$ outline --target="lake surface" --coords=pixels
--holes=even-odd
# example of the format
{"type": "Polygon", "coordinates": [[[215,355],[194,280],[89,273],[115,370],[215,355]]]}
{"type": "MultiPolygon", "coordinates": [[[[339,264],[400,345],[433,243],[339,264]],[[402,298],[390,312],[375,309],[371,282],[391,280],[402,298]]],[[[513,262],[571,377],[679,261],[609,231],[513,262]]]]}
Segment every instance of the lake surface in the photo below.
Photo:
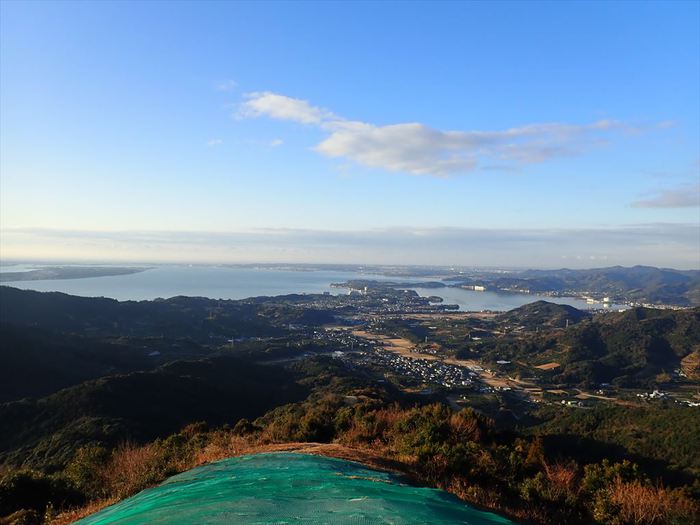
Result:
{"type": "MultiPolygon", "coordinates": [[[[426,282],[425,278],[390,277],[353,271],[328,271],[324,270],[304,271],[284,270],[244,267],[162,265],[134,274],[73,279],[58,279],[27,281],[12,281],[1,283],[9,286],[40,291],[57,291],[79,296],[112,298],[120,300],[148,300],[173,297],[178,295],[206,297],[216,299],[240,299],[257,296],[270,296],[297,293],[320,293],[345,294],[345,289],[331,287],[330,284],[355,279],[391,280],[405,282],[426,282]]],[[[592,307],[584,301],[573,297],[549,297],[532,294],[513,294],[497,292],[478,292],[456,288],[413,288],[422,296],[436,295],[444,299],[445,304],[458,304],[462,310],[474,311],[489,310],[506,311],[541,299],[585,309],[592,307]]],[[[40,267],[28,265],[5,265],[0,268],[1,272],[26,271],[40,267]]]]}
{"type": "Polygon", "coordinates": [[[133,525],[146,523],[163,525],[218,524],[337,524],[433,524],[505,525],[514,523],[505,518],[473,508],[444,491],[408,485],[398,476],[368,468],[357,463],[314,455],[293,453],[253,454],[228,459],[191,470],[170,478],[159,486],[149,489],[77,522],[81,525],[133,525]]]}

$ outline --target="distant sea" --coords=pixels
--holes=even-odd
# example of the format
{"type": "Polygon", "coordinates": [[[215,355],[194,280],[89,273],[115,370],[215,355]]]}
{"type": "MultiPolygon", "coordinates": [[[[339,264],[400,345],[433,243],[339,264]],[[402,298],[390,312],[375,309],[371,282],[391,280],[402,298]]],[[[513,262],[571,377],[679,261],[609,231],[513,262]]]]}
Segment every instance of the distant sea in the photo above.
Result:
{"type": "MultiPolygon", "coordinates": [[[[271,296],[298,293],[319,293],[328,292],[335,295],[347,293],[345,289],[332,287],[330,283],[338,283],[353,279],[370,279],[409,282],[426,282],[426,278],[391,277],[354,271],[330,271],[324,270],[302,271],[261,268],[189,265],[164,265],[153,267],[145,271],[126,275],[106,276],[75,279],[60,279],[4,282],[3,285],[39,291],[58,291],[73,295],[91,297],[107,297],[119,300],[150,300],[181,295],[206,297],[216,299],[240,299],[258,296],[271,296]]],[[[462,310],[469,311],[491,310],[506,311],[542,299],[583,309],[592,307],[586,301],[572,297],[551,297],[532,294],[492,292],[478,292],[454,288],[414,288],[421,296],[441,296],[446,304],[458,304],[462,310]]],[[[26,271],[48,265],[3,265],[0,269],[3,273],[8,272],[26,271]]]]}

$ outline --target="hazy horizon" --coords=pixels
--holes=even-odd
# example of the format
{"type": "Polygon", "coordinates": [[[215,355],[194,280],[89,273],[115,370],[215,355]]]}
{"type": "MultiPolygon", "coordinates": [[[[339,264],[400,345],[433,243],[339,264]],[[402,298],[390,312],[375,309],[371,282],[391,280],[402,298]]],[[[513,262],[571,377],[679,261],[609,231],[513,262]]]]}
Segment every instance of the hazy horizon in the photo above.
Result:
{"type": "Polygon", "coordinates": [[[449,228],[431,230],[401,229],[377,230],[366,232],[295,230],[274,230],[241,232],[90,232],[47,230],[22,230],[5,234],[3,256],[0,260],[90,263],[275,264],[322,264],[528,268],[570,268],[577,269],[641,265],[682,269],[697,269],[698,254],[694,245],[697,229],[692,225],[655,225],[641,228],[566,231],[558,230],[485,230],[449,228]],[[19,243],[19,249],[12,251],[13,242],[19,243]],[[43,255],[47,250],[54,255],[50,258],[43,255]]]}

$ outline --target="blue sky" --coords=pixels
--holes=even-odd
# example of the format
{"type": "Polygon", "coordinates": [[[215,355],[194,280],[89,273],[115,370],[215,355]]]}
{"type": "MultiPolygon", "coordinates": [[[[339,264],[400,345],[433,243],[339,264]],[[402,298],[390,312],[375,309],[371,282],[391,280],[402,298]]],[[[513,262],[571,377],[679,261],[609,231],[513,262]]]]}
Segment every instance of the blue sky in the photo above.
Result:
{"type": "Polygon", "coordinates": [[[405,3],[2,2],[0,40],[0,257],[9,258],[218,261],[259,260],[563,266],[594,266],[641,263],[683,267],[700,267],[700,2],[405,3]],[[500,247],[491,252],[484,238],[500,247]]]}

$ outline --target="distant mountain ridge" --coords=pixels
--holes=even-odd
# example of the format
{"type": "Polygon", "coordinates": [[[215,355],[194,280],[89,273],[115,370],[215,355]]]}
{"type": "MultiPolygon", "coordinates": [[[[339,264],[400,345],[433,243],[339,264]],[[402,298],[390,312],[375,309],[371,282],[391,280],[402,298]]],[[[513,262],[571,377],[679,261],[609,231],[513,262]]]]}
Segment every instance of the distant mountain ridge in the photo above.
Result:
{"type": "Polygon", "coordinates": [[[484,284],[503,290],[562,293],[589,293],[598,296],[609,296],[611,299],[653,304],[670,304],[682,306],[700,306],[700,270],[680,270],[642,266],[627,267],[615,266],[604,268],[575,270],[565,268],[554,270],[524,270],[506,274],[489,272],[478,273],[467,278],[454,277],[449,280],[465,285],[484,284]]]}

